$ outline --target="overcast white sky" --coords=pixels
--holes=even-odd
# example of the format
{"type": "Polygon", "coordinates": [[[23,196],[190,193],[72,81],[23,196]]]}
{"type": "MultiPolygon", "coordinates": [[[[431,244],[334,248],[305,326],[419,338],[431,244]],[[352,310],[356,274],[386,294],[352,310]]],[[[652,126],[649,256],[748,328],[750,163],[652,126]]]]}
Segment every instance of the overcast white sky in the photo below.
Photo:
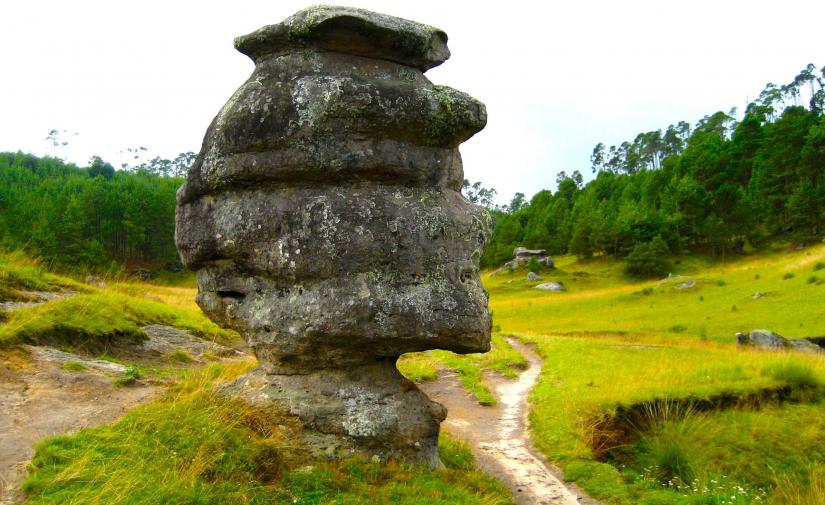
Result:
{"type": "MultiPolygon", "coordinates": [[[[582,1],[508,2],[411,0],[407,1],[341,0],[340,4],[358,6],[434,25],[448,32],[452,58],[427,74],[432,81],[465,91],[487,103],[489,126],[462,146],[466,177],[497,189],[503,204],[518,190],[529,197],[541,189],[554,187],[557,172],[579,170],[589,176],[589,156],[595,143],[617,144],[640,133],[683,120],[693,123],[707,113],[743,106],[757,95],[767,82],[787,83],[808,63],[825,66],[825,44],[822,37],[825,1],[582,1]]],[[[0,11],[0,149],[56,155],[83,165],[93,153],[119,166],[128,147],[146,146],[150,153],[172,158],[181,151],[198,151],[206,127],[224,103],[253,70],[252,62],[232,48],[233,37],[279,21],[310,3],[291,0],[249,0],[185,2],[144,0],[140,1],[3,1],[0,11]],[[51,129],[65,130],[69,146],[61,150],[49,149],[45,138],[51,129]]]]}

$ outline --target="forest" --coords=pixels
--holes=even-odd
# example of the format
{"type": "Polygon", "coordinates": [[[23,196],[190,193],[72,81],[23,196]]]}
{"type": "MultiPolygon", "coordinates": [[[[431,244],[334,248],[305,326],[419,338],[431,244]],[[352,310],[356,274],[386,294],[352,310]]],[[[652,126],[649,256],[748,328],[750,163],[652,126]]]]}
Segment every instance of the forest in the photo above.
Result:
{"type": "Polygon", "coordinates": [[[182,182],[181,169],[184,162],[191,163],[191,155],[173,161],[157,159],[134,168],[118,170],[98,157],[93,157],[88,167],[81,167],[50,157],[40,157],[19,153],[0,153],[0,248],[7,250],[22,249],[63,270],[118,270],[121,266],[178,264],[178,259],[173,240],[174,226],[175,192],[182,182]]]}
{"type": "Polygon", "coordinates": [[[660,256],[669,252],[699,251],[722,255],[758,248],[775,239],[801,243],[820,240],[825,217],[825,70],[809,65],[786,85],[768,84],[758,98],[748,105],[741,120],[736,120],[736,111],[717,112],[701,119],[693,126],[683,120],[662,130],[640,133],[633,140],[608,148],[599,142],[590,157],[595,178],[584,185],[581,172],[559,173],[557,191],[542,190],[527,203],[518,193],[509,206],[492,211],[497,222],[490,246],[482,257],[482,266],[498,266],[511,257],[515,246],[547,249],[552,254],[572,253],[583,259],[600,253],[619,257],[660,256]]]}

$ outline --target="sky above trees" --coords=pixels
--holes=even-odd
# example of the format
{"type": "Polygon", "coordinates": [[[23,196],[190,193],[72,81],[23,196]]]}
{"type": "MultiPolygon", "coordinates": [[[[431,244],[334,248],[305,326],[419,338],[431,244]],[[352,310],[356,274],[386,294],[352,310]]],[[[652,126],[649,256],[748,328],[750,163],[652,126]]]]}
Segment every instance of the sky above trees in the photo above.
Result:
{"type": "MultiPolygon", "coordinates": [[[[339,0],[343,3],[413,19],[443,28],[450,37],[451,60],[427,73],[432,81],[466,91],[488,104],[488,128],[462,146],[467,178],[497,189],[502,204],[518,191],[530,196],[543,188],[554,188],[558,172],[579,170],[589,178],[590,156],[596,143],[617,144],[641,131],[655,130],[683,120],[693,123],[713,110],[744,109],[769,82],[784,83],[808,63],[823,61],[819,20],[825,19],[825,2],[793,0],[780,3],[756,1],[626,2],[504,2],[339,0]]],[[[301,1],[174,2],[148,0],[140,3],[32,1],[3,5],[4,30],[0,31],[2,78],[0,82],[0,149],[55,155],[84,165],[95,154],[117,166],[129,160],[131,148],[146,147],[148,155],[173,158],[180,152],[198,150],[207,124],[253,69],[252,62],[232,48],[232,39],[266,24],[276,23],[309,4],[301,1]],[[55,128],[61,140],[57,146],[46,138],[55,128]]]]}

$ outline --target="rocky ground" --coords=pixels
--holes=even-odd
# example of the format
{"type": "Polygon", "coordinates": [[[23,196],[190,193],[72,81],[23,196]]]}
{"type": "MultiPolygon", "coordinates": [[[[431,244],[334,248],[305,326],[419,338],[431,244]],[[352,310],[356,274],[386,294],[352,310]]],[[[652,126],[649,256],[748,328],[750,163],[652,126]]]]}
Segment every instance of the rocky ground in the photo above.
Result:
{"type": "Polygon", "coordinates": [[[501,481],[512,490],[516,505],[568,505],[597,503],[574,486],[564,483],[559,470],[548,463],[532,444],[528,429],[528,395],[536,381],[541,370],[542,360],[533,350],[511,338],[508,342],[527,358],[530,367],[515,380],[510,380],[496,374],[490,374],[486,378],[496,394],[498,405],[491,407],[482,406],[464,390],[454,373],[442,371],[437,382],[421,384],[421,388],[434,400],[444,404],[448,410],[448,415],[441,427],[454,436],[466,442],[471,446],[481,469],[501,481]]]}
{"type": "MultiPolygon", "coordinates": [[[[151,379],[130,377],[127,365],[75,354],[44,346],[26,346],[20,350],[4,351],[0,363],[0,505],[16,503],[22,499],[19,487],[26,474],[26,465],[33,455],[37,443],[44,438],[72,433],[84,428],[111,423],[133,408],[157,397],[163,390],[164,379],[152,375],[151,379]]],[[[239,351],[196,338],[184,331],[166,326],[153,325],[142,328],[147,338],[142,344],[119,350],[118,358],[141,367],[176,369],[197,366],[209,361],[234,358],[241,355],[239,351]]],[[[12,310],[58,299],[49,294],[37,293],[40,302],[6,304],[5,310],[12,310]]]]}

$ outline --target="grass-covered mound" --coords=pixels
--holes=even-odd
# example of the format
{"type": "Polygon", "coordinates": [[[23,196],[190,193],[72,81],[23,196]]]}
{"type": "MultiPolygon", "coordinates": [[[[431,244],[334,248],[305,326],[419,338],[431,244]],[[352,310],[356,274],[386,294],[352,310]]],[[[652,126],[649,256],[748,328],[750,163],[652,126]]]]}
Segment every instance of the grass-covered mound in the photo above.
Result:
{"type": "Polygon", "coordinates": [[[39,445],[23,488],[30,504],[66,503],[81,504],[198,504],[255,503],[353,504],[386,503],[499,504],[510,503],[509,492],[501,485],[475,469],[471,453],[464,445],[448,439],[441,440],[441,456],[447,468],[432,472],[390,463],[376,463],[359,460],[325,463],[305,462],[288,437],[295,426],[290,421],[216,394],[213,388],[214,383],[231,379],[248,370],[251,363],[227,366],[213,365],[200,372],[195,372],[158,401],[138,408],[113,425],[84,430],[75,435],[48,439],[39,445]]]}
{"type": "Polygon", "coordinates": [[[81,290],[86,289],[83,285],[69,278],[56,275],[49,272],[36,262],[19,252],[6,253],[0,252],[0,301],[33,301],[33,298],[22,293],[19,291],[57,291],[66,289],[81,290]]]}
{"type": "Polygon", "coordinates": [[[236,333],[222,329],[210,321],[194,303],[195,289],[129,282],[114,283],[110,288],[97,288],[77,281],[72,278],[51,273],[35,262],[18,253],[0,253],[0,300],[17,300],[26,298],[18,290],[55,291],[72,291],[66,297],[37,306],[17,309],[3,314],[0,330],[0,347],[11,347],[22,343],[55,345],[99,353],[124,343],[138,342],[145,338],[139,327],[151,324],[163,324],[185,329],[200,337],[226,341],[237,338],[236,333]]]}
{"type": "Polygon", "coordinates": [[[0,344],[7,346],[21,343],[57,345],[99,352],[126,342],[138,342],[145,338],[139,328],[151,324],[164,324],[186,329],[199,336],[212,339],[230,339],[234,334],[220,328],[206,318],[202,313],[194,311],[183,311],[163,303],[142,298],[137,298],[106,290],[97,290],[91,293],[77,295],[38,306],[16,310],[8,314],[8,322],[0,328],[0,344]]]}
{"type": "MultiPolygon", "coordinates": [[[[782,481],[805,487],[811,470],[825,467],[825,420],[825,404],[822,400],[825,380],[825,361],[821,357],[734,350],[718,344],[645,345],[644,341],[611,338],[531,337],[546,361],[536,389],[531,394],[531,427],[536,445],[549,459],[564,468],[566,478],[577,482],[593,495],[609,503],[728,503],[720,499],[741,487],[749,497],[775,498],[782,481]],[[615,432],[617,425],[604,422],[604,418],[617,415],[625,422],[618,438],[615,432]]],[[[750,503],[743,494],[733,503],[750,503]]]]}

